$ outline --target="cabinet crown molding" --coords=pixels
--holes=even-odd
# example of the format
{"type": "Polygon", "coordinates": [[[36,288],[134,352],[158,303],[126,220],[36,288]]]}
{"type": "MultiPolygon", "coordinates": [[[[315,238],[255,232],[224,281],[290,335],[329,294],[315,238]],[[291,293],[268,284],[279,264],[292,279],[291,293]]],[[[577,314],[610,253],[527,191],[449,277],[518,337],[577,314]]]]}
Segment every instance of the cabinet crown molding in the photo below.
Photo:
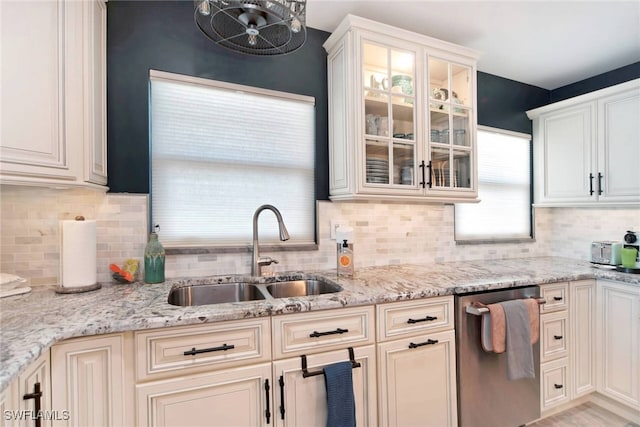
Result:
{"type": "Polygon", "coordinates": [[[454,54],[468,57],[469,59],[476,60],[480,57],[480,52],[457,44],[435,38],[429,36],[375,21],[350,14],[348,14],[335,29],[323,45],[325,50],[329,51],[338,43],[345,33],[353,29],[370,30],[376,33],[391,37],[405,39],[411,39],[416,43],[430,48],[442,50],[454,54]]]}
{"type": "Polygon", "coordinates": [[[540,107],[526,111],[527,116],[532,120],[538,117],[542,114],[559,109],[573,106],[581,103],[593,101],[599,98],[634,89],[640,89],[640,78],[622,83],[598,90],[574,97],[553,103],[540,107]]]}

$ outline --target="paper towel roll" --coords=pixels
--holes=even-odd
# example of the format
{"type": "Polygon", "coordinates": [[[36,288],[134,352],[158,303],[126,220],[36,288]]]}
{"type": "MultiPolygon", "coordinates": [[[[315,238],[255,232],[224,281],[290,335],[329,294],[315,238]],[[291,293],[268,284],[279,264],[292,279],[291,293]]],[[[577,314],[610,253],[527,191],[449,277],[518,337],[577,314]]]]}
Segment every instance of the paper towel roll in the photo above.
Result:
{"type": "Polygon", "coordinates": [[[66,220],[60,222],[60,240],[61,254],[60,283],[62,287],[77,287],[90,286],[96,284],[97,280],[97,275],[96,260],[97,256],[96,235],[96,222],[88,220],[66,220]]]}

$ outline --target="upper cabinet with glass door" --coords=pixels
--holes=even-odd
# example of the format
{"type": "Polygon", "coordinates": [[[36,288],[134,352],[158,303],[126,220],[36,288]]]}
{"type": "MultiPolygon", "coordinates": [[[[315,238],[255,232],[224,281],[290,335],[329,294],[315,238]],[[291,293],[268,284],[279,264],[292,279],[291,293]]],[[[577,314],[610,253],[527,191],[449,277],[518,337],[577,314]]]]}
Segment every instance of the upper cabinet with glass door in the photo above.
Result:
{"type": "Polygon", "coordinates": [[[363,39],[362,46],[363,65],[362,70],[364,99],[364,121],[360,126],[364,132],[364,159],[360,159],[360,163],[364,162],[364,176],[360,176],[362,187],[383,190],[388,187],[399,189],[416,189],[414,174],[416,166],[417,153],[416,144],[415,73],[416,52],[387,47],[363,39]]]}
{"type": "Polygon", "coordinates": [[[324,45],[328,53],[330,193],[331,200],[377,199],[400,199],[434,201],[454,201],[473,200],[477,196],[475,162],[475,80],[476,54],[471,50],[400,29],[357,17],[348,15],[324,45]]]}
{"type": "Polygon", "coordinates": [[[474,128],[472,120],[474,111],[472,103],[473,98],[471,89],[472,77],[472,71],[471,67],[448,62],[428,55],[429,103],[428,113],[430,130],[429,139],[430,153],[428,170],[431,174],[430,178],[431,188],[447,190],[458,189],[472,189],[474,180],[472,176],[474,171],[472,145],[475,136],[472,132],[474,128]]]}

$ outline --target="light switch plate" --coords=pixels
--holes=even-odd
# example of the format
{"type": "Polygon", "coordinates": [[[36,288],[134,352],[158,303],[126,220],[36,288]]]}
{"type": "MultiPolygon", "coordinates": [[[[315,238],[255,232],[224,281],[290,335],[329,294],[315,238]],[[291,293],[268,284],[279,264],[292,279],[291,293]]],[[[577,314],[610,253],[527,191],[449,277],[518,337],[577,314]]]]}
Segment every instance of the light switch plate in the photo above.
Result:
{"type": "Polygon", "coordinates": [[[335,241],[336,237],[336,229],[346,225],[347,224],[343,222],[338,220],[330,220],[330,239],[335,241]]]}

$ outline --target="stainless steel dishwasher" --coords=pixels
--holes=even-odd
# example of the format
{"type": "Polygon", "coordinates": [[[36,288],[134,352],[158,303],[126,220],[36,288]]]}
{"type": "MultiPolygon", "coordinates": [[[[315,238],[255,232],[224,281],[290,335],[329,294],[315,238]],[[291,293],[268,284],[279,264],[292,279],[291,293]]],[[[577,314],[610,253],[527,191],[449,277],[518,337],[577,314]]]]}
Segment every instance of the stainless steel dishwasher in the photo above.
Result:
{"type": "Polygon", "coordinates": [[[506,353],[497,354],[483,351],[481,343],[481,323],[482,315],[475,310],[475,314],[467,313],[467,306],[474,302],[489,304],[515,299],[534,297],[539,299],[540,293],[538,286],[529,286],[519,288],[459,295],[455,297],[455,324],[457,357],[458,401],[458,419],[460,427],[515,427],[524,425],[540,417],[540,388],[539,339],[533,348],[535,379],[507,380],[506,353]]]}

